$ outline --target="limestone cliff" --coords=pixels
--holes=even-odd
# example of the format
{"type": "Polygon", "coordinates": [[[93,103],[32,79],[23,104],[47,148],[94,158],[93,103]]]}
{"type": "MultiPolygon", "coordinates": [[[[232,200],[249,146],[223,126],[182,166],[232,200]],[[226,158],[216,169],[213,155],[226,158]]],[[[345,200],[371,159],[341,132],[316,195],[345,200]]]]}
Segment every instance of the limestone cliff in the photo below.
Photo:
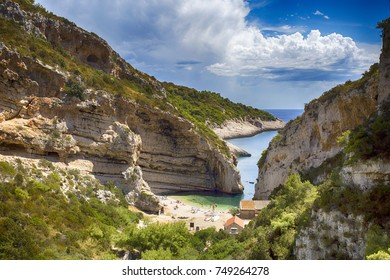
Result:
{"type": "Polygon", "coordinates": [[[311,226],[304,229],[298,235],[295,245],[294,254],[297,259],[304,260],[317,260],[340,259],[349,259],[360,260],[364,258],[364,253],[366,245],[366,230],[364,227],[364,218],[360,215],[356,216],[352,214],[347,215],[343,214],[338,211],[333,211],[327,212],[320,210],[312,212],[311,217],[312,222],[311,226]]]}
{"type": "Polygon", "coordinates": [[[180,117],[174,107],[166,103],[164,87],[155,79],[134,69],[115,53],[105,41],[65,20],[39,11],[25,11],[16,2],[7,0],[0,3],[0,18],[6,35],[0,39],[0,155],[17,155],[20,159],[35,158],[44,158],[58,164],[65,164],[70,168],[77,168],[105,182],[112,181],[126,192],[128,201],[145,210],[155,212],[159,209],[158,198],[152,193],[182,190],[204,190],[237,193],[243,192],[239,174],[231,155],[223,154],[207,139],[203,137],[193,123],[180,117]],[[19,44],[15,46],[15,36],[21,36],[19,44]]]}
{"type": "MultiPolygon", "coordinates": [[[[360,82],[357,86],[349,82],[342,86],[337,87],[320,98],[309,103],[305,108],[303,115],[294,120],[289,122],[285,128],[280,131],[270,144],[266,152],[260,161],[259,168],[258,182],[255,187],[255,199],[266,199],[270,195],[271,191],[284,182],[290,173],[304,173],[308,172],[312,169],[318,168],[332,158],[334,158],[342,149],[337,142],[337,138],[342,135],[344,131],[352,129],[363,123],[376,109],[378,94],[378,76],[374,73],[363,78],[365,82],[360,82]]],[[[324,178],[317,176],[317,178],[313,178],[315,183],[321,182],[324,178]]]]}

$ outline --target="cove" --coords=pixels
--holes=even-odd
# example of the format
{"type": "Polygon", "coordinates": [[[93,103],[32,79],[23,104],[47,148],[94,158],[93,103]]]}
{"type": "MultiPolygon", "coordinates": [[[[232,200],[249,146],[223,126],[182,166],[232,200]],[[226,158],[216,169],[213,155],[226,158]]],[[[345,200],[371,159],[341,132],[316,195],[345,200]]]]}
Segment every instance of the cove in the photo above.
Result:
{"type": "MultiPolygon", "coordinates": [[[[214,205],[220,210],[227,210],[238,206],[241,199],[249,200],[253,198],[254,194],[254,188],[258,174],[258,168],[257,163],[261,156],[261,153],[268,147],[269,143],[277,133],[277,131],[266,131],[250,137],[232,139],[226,140],[229,142],[243,149],[251,154],[251,157],[247,157],[239,158],[237,166],[241,175],[241,181],[244,186],[244,193],[239,195],[228,195],[217,193],[203,192],[177,193],[170,196],[192,205],[210,209],[214,205]]],[[[302,114],[304,110],[298,109],[271,109],[267,110],[264,110],[269,112],[286,123],[291,120],[302,114]]]]}

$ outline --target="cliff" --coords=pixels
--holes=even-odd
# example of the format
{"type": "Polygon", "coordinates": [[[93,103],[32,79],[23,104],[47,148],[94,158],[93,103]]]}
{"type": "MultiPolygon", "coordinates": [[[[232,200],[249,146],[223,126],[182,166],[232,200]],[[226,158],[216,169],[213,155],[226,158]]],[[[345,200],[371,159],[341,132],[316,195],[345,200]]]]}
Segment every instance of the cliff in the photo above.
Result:
{"type": "Polygon", "coordinates": [[[286,188],[284,185],[290,174],[296,174],[316,185],[317,197],[308,211],[305,220],[298,225],[291,256],[298,259],[370,259],[388,256],[389,243],[390,207],[389,201],[390,169],[389,131],[390,112],[389,89],[390,21],[386,20],[379,24],[383,31],[383,45],[379,64],[374,64],[363,76],[360,80],[339,85],[306,105],[302,116],[288,123],[272,141],[259,162],[259,175],[254,198],[260,199],[277,197],[280,192],[286,188]]]}
{"type": "MultiPolygon", "coordinates": [[[[303,174],[326,169],[326,164],[342,150],[337,141],[344,131],[353,129],[364,122],[377,109],[378,89],[378,73],[374,66],[362,79],[356,82],[348,82],[335,88],[307,105],[302,116],[288,123],[271,142],[266,152],[262,157],[259,163],[259,170],[258,181],[255,187],[255,199],[267,199],[273,190],[284,182],[290,173],[299,173],[303,174]]],[[[314,183],[318,183],[324,180],[324,174],[319,173],[312,178],[314,183]]]]}
{"type": "Polygon", "coordinates": [[[155,79],[135,69],[125,62],[103,39],[80,28],[65,19],[57,17],[36,6],[22,6],[14,1],[2,1],[0,8],[1,31],[0,54],[0,133],[1,155],[10,160],[16,155],[20,160],[35,159],[45,159],[70,169],[76,168],[104,182],[113,182],[126,193],[129,202],[146,211],[157,212],[160,207],[155,193],[183,190],[193,191],[202,190],[236,193],[242,192],[239,173],[235,165],[233,156],[224,150],[210,129],[201,127],[180,116],[178,109],[168,103],[165,87],[155,79]]]}

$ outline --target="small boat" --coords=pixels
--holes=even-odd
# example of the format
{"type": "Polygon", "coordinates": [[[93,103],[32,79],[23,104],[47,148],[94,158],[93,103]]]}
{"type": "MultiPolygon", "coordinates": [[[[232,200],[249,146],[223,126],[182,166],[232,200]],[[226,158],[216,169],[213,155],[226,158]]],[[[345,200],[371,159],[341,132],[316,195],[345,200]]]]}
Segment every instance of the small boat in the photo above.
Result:
{"type": "Polygon", "coordinates": [[[205,217],[204,221],[210,221],[212,218],[213,217],[205,217]]]}

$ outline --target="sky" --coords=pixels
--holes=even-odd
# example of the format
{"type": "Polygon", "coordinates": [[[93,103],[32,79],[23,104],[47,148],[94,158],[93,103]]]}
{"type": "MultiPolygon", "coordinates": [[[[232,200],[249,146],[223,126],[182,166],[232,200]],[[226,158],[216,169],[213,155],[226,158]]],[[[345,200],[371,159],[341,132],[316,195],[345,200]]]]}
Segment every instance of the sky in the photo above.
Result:
{"type": "Polygon", "coordinates": [[[287,108],[298,109],[334,86],[349,80],[357,80],[373,63],[378,62],[382,43],[380,30],[376,28],[377,23],[390,16],[390,1],[386,0],[246,0],[101,0],[97,1],[69,0],[56,1],[50,0],[35,0],[40,4],[53,13],[67,18],[86,30],[96,33],[104,39],[128,62],[136,68],[163,81],[167,81],[197,89],[217,92],[233,101],[263,109],[287,108]]]}

